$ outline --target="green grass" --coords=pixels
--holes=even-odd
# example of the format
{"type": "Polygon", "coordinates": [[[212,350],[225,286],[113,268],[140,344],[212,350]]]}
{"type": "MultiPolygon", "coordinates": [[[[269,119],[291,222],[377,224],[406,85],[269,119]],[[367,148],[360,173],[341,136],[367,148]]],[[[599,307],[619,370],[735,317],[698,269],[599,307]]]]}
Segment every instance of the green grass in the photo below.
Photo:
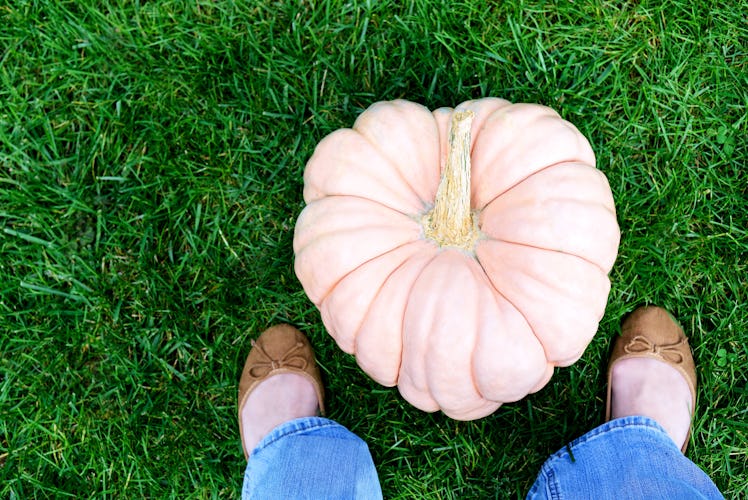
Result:
{"type": "Polygon", "coordinates": [[[297,325],[312,338],[326,379],[329,413],[368,441],[388,498],[499,498],[524,496],[546,456],[602,421],[606,360],[621,317],[640,303],[657,303],[673,310],[691,335],[701,383],[690,456],[712,477],[728,499],[748,495],[748,175],[747,171],[748,37],[745,20],[747,2],[683,1],[372,2],[265,2],[244,0],[76,1],[14,0],[0,5],[0,492],[1,498],[68,497],[238,497],[244,465],[235,417],[238,376],[251,339],[269,325],[283,320],[297,325]],[[302,206],[302,170],[316,143],[328,133],[349,124],[374,101],[404,98],[435,107],[489,95],[552,106],[589,137],[615,194],[622,237],[609,305],[599,333],[579,363],[559,371],[547,388],[480,421],[466,423],[415,411],[392,390],[375,385],[333,343],[293,273],[292,231],[302,206]]]}

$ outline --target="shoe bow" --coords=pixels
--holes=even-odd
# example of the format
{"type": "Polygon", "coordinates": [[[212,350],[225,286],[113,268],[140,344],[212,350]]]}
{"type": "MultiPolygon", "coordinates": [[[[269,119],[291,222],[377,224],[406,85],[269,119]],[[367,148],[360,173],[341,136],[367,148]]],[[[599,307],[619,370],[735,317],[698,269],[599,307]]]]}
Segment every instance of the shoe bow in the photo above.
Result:
{"type": "Polygon", "coordinates": [[[304,371],[307,366],[307,360],[302,356],[294,353],[305,346],[302,342],[298,342],[279,359],[273,359],[265,350],[262,346],[254,341],[252,341],[252,346],[258,349],[265,359],[256,362],[249,370],[250,375],[257,378],[261,378],[266,376],[272,371],[281,368],[292,368],[304,371]]]}
{"type": "Polygon", "coordinates": [[[687,339],[683,337],[680,341],[670,344],[665,344],[659,345],[652,342],[645,336],[634,336],[631,340],[624,348],[625,352],[631,354],[639,354],[648,352],[661,357],[666,360],[672,363],[679,364],[684,361],[684,357],[681,351],[683,345],[687,343],[687,339]]]}

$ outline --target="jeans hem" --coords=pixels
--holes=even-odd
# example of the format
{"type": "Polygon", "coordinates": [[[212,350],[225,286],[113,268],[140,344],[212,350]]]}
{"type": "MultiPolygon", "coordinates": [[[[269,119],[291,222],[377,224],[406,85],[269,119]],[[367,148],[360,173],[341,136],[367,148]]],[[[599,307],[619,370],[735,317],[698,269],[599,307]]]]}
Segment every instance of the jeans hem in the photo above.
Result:
{"type": "Polygon", "coordinates": [[[339,424],[327,418],[314,416],[316,417],[303,417],[285,422],[271,430],[255,447],[252,451],[252,455],[271,445],[277,441],[285,437],[327,427],[334,427],[339,426],[339,424]]]}

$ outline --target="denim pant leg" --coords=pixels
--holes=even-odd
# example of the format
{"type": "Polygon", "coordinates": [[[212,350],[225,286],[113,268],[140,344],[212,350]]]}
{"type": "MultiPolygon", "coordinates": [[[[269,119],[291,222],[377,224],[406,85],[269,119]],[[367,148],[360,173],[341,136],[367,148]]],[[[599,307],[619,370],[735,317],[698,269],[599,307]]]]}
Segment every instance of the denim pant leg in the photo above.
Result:
{"type": "Polygon", "coordinates": [[[641,416],[631,416],[610,421],[580,437],[550,457],[542,467],[537,479],[527,496],[528,499],[561,498],[620,499],[719,499],[723,498],[716,486],[702,470],[684,456],[665,431],[652,419],[641,416]]]}
{"type": "Polygon", "coordinates": [[[306,417],[284,423],[271,431],[252,452],[245,471],[242,499],[382,499],[382,493],[377,474],[368,447],[364,441],[336,422],[320,417],[306,417]]]}

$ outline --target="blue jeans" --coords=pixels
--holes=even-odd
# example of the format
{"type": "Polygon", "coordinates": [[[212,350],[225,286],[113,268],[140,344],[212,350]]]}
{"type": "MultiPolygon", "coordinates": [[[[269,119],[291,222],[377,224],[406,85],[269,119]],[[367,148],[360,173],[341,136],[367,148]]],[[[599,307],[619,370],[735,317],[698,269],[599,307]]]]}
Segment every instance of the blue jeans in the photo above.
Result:
{"type": "MultiPolygon", "coordinates": [[[[531,499],[544,498],[638,499],[723,498],[714,484],[705,473],[683,455],[677,446],[657,423],[646,417],[635,416],[612,420],[587,433],[550,457],[543,466],[527,497],[531,499]]],[[[382,499],[382,493],[372,459],[367,446],[362,440],[339,424],[325,418],[309,417],[288,422],[276,428],[258,444],[252,453],[244,475],[243,498],[265,499],[272,498],[297,499],[382,499]]]]}
{"type": "Polygon", "coordinates": [[[630,416],[609,421],[573,441],[550,457],[542,466],[536,481],[527,495],[527,499],[562,498],[623,499],[723,499],[722,495],[708,476],[698,467],[681,453],[680,449],[664,430],[651,418],[640,416],[630,416]]]}
{"type": "Polygon", "coordinates": [[[292,500],[297,499],[382,499],[382,494],[378,478],[367,444],[357,436],[336,422],[320,417],[305,417],[282,424],[265,436],[251,453],[245,472],[242,498],[259,500],[274,499],[292,500]]]}

